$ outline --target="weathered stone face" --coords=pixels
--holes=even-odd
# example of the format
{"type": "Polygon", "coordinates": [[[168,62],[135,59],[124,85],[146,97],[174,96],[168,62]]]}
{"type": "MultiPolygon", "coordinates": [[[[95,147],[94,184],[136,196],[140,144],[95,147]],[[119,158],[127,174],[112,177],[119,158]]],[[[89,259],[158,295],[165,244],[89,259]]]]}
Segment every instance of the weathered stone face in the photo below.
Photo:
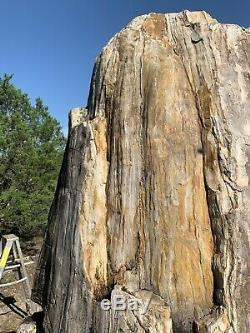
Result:
{"type": "Polygon", "coordinates": [[[195,320],[200,331],[246,333],[250,331],[249,242],[249,167],[248,162],[250,139],[250,61],[250,32],[237,26],[219,24],[204,12],[177,14],[150,14],[137,18],[111,40],[103,50],[95,66],[87,109],[72,110],[69,138],[57,191],[50,215],[47,236],[41,257],[34,297],[42,302],[45,310],[45,332],[119,332],[178,332],[193,332],[195,320]],[[111,313],[102,313],[99,303],[118,288],[130,295],[141,294],[145,290],[160,299],[161,310],[151,310],[144,319],[132,313],[121,315],[115,325],[111,313]],[[205,325],[207,316],[217,306],[223,307],[223,315],[217,319],[216,315],[205,325]]]}

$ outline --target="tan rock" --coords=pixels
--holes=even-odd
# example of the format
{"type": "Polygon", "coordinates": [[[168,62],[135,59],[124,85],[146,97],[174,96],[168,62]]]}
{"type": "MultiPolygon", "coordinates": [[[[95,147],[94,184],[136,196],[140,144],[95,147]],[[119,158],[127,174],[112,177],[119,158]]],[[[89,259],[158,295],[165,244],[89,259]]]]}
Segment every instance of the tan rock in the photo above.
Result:
{"type": "Polygon", "coordinates": [[[101,332],[133,332],[144,333],[148,332],[155,333],[161,332],[168,333],[173,333],[172,324],[171,312],[170,308],[163,299],[149,291],[140,291],[133,294],[123,291],[116,287],[112,292],[111,297],[111,301],[116,296],[123,296],[124,299],[136,302],[139,301],[142,305],[143,309],[135,310],[126,309],[126,311],[114,311],[113,308],[109,312],[105,311],[100,311],[100,307],[98,305],[96,318],[100,319],[96,322],[96,331],[101,332]],[[107,320],[109,317],[109,324],[107,324],[107,320]]]}
{"type": "Polygon", "coordinates": [[[209,315],[205,317],[198,322],[196,324],[196,332],[199,333],[231,333],[234,331],[230,328],[230,324],[227,315],[224,313],[219,315],[215,314],[209,315]]]}
{"type": "Polygon", "coordinates": [[[20,326],[17,331],[17,333],[35,333],[37,332],[36,327],[36,323],[30,319],[26,319],[20,326]]]}
{"type": "MultiPolygon", "coordinates": [[[[78,108],[71,113],[70,133],[55,199],[50,212],[48,231],[41,256],[35,291],[33,297],[43,305],[45,312],[45,332],[87,332],[106,333],[116,332],[110,315],[100,312],[100,302],[119,287],[134,295],[146,289],[167,303],[173,333],[192,333],[193,322],[208,313],[213,308],[223,305],[226,309],[231,332],[246,333],[250,331],[249,283],[250,231],[249,151],[250,139],[250,31],[237,26],[220,24],[204,12],[191,13],[187,11],[177,14],[149,14],[137,18],[111,40],[103,50],[95,65],[87,110],[78,108]]],[[[144,321],[150,327],[147,332],[153,332],[157,324],[164,322],[165,311],[153,314],[148,320],[123,314],[122,332],[132,332],[128,323],[144,332],[148,330],[139,325],[144,321]]],[[[160,333],[171,331],[163,325],[155,330],[160,333]]]]}

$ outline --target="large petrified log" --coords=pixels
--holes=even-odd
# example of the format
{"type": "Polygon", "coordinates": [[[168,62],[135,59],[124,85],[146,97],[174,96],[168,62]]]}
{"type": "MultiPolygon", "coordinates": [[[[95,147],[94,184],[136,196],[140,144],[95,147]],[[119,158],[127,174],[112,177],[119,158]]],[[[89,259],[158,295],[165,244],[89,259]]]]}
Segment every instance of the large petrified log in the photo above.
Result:
{"type": "Polygon", "coordinates": [[[219,332],[250,333],[250,327],[250,262],[249,171],[250,137],[250,31],[234,25],[219,24],[204,12],[191,13],[187,11],[179,14],[150,14],[137,18],[111,40],[103,50],[95,65],[87,109],[76,109],[71,112],[68,143],[55,197],[50,214],[47,234],[41,255],[33,297],[43,305],[45,314],[44,325],[46,333],[173,332],[219,332]],[[150,298],[151,302],[144,315],[135,311],[116,313],[102,310],[100,304],[103,299],[112,298],[118,293],[146,302],[150,298]]]}

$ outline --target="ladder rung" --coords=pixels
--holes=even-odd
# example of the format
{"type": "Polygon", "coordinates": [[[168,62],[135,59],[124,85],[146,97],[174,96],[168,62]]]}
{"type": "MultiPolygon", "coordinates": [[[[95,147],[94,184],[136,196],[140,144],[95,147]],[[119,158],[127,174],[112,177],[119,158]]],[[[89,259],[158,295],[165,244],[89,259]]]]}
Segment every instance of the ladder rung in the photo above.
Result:
{"type": "Polygon", "coordinates": [[[17,265],[10,265],[5,267],[5,271],[7,271],[18,268],[22,265],[19,264],[15,264],[17,265]]]}
{"type": "MultiPolygon", "coordinates": [[[[18,264],[6,266],[5,269],[6,271],[18,268],[22,265],[18,263],[18,264]]],[[[25,266],[30,265],[35,263],[32,261],[28,262],[25,262],[24,264],[25,266]]]]}
{"type": "Polygon", "coordinates": [[[18,284],[23,282],[27,280],[27,277],[23,278],[19,280],[11,282],[4,284],[0,284],[0,288],[6,287],[18,284]]]}

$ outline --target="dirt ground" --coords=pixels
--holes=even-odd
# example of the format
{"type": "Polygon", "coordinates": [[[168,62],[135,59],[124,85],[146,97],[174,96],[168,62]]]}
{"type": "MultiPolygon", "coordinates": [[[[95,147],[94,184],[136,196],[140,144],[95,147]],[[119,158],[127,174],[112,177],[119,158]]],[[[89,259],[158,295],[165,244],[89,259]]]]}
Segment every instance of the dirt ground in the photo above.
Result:
{"type": "MultiPolygon", "coordinates": [[[[28,315],[27,311],[26,304],[25,294],[23,288],[23,283],[13,286],[5,288],[0,288],[0,333],[14,333],[20,325],[28,315]]],[[[25,257],[25,261],[34,261],[31,265],[26,266],[31,285],[32,287],[33,283],[34,275],[40,250],[41,242],[42,241],[38,241],[35,246],[27,247],[26,246],[24,255],[25,257]]],[[[7,283],[17,279],[19,273],[11,271],[4,272],[3,278],[0,283],[7,283]]]]}

